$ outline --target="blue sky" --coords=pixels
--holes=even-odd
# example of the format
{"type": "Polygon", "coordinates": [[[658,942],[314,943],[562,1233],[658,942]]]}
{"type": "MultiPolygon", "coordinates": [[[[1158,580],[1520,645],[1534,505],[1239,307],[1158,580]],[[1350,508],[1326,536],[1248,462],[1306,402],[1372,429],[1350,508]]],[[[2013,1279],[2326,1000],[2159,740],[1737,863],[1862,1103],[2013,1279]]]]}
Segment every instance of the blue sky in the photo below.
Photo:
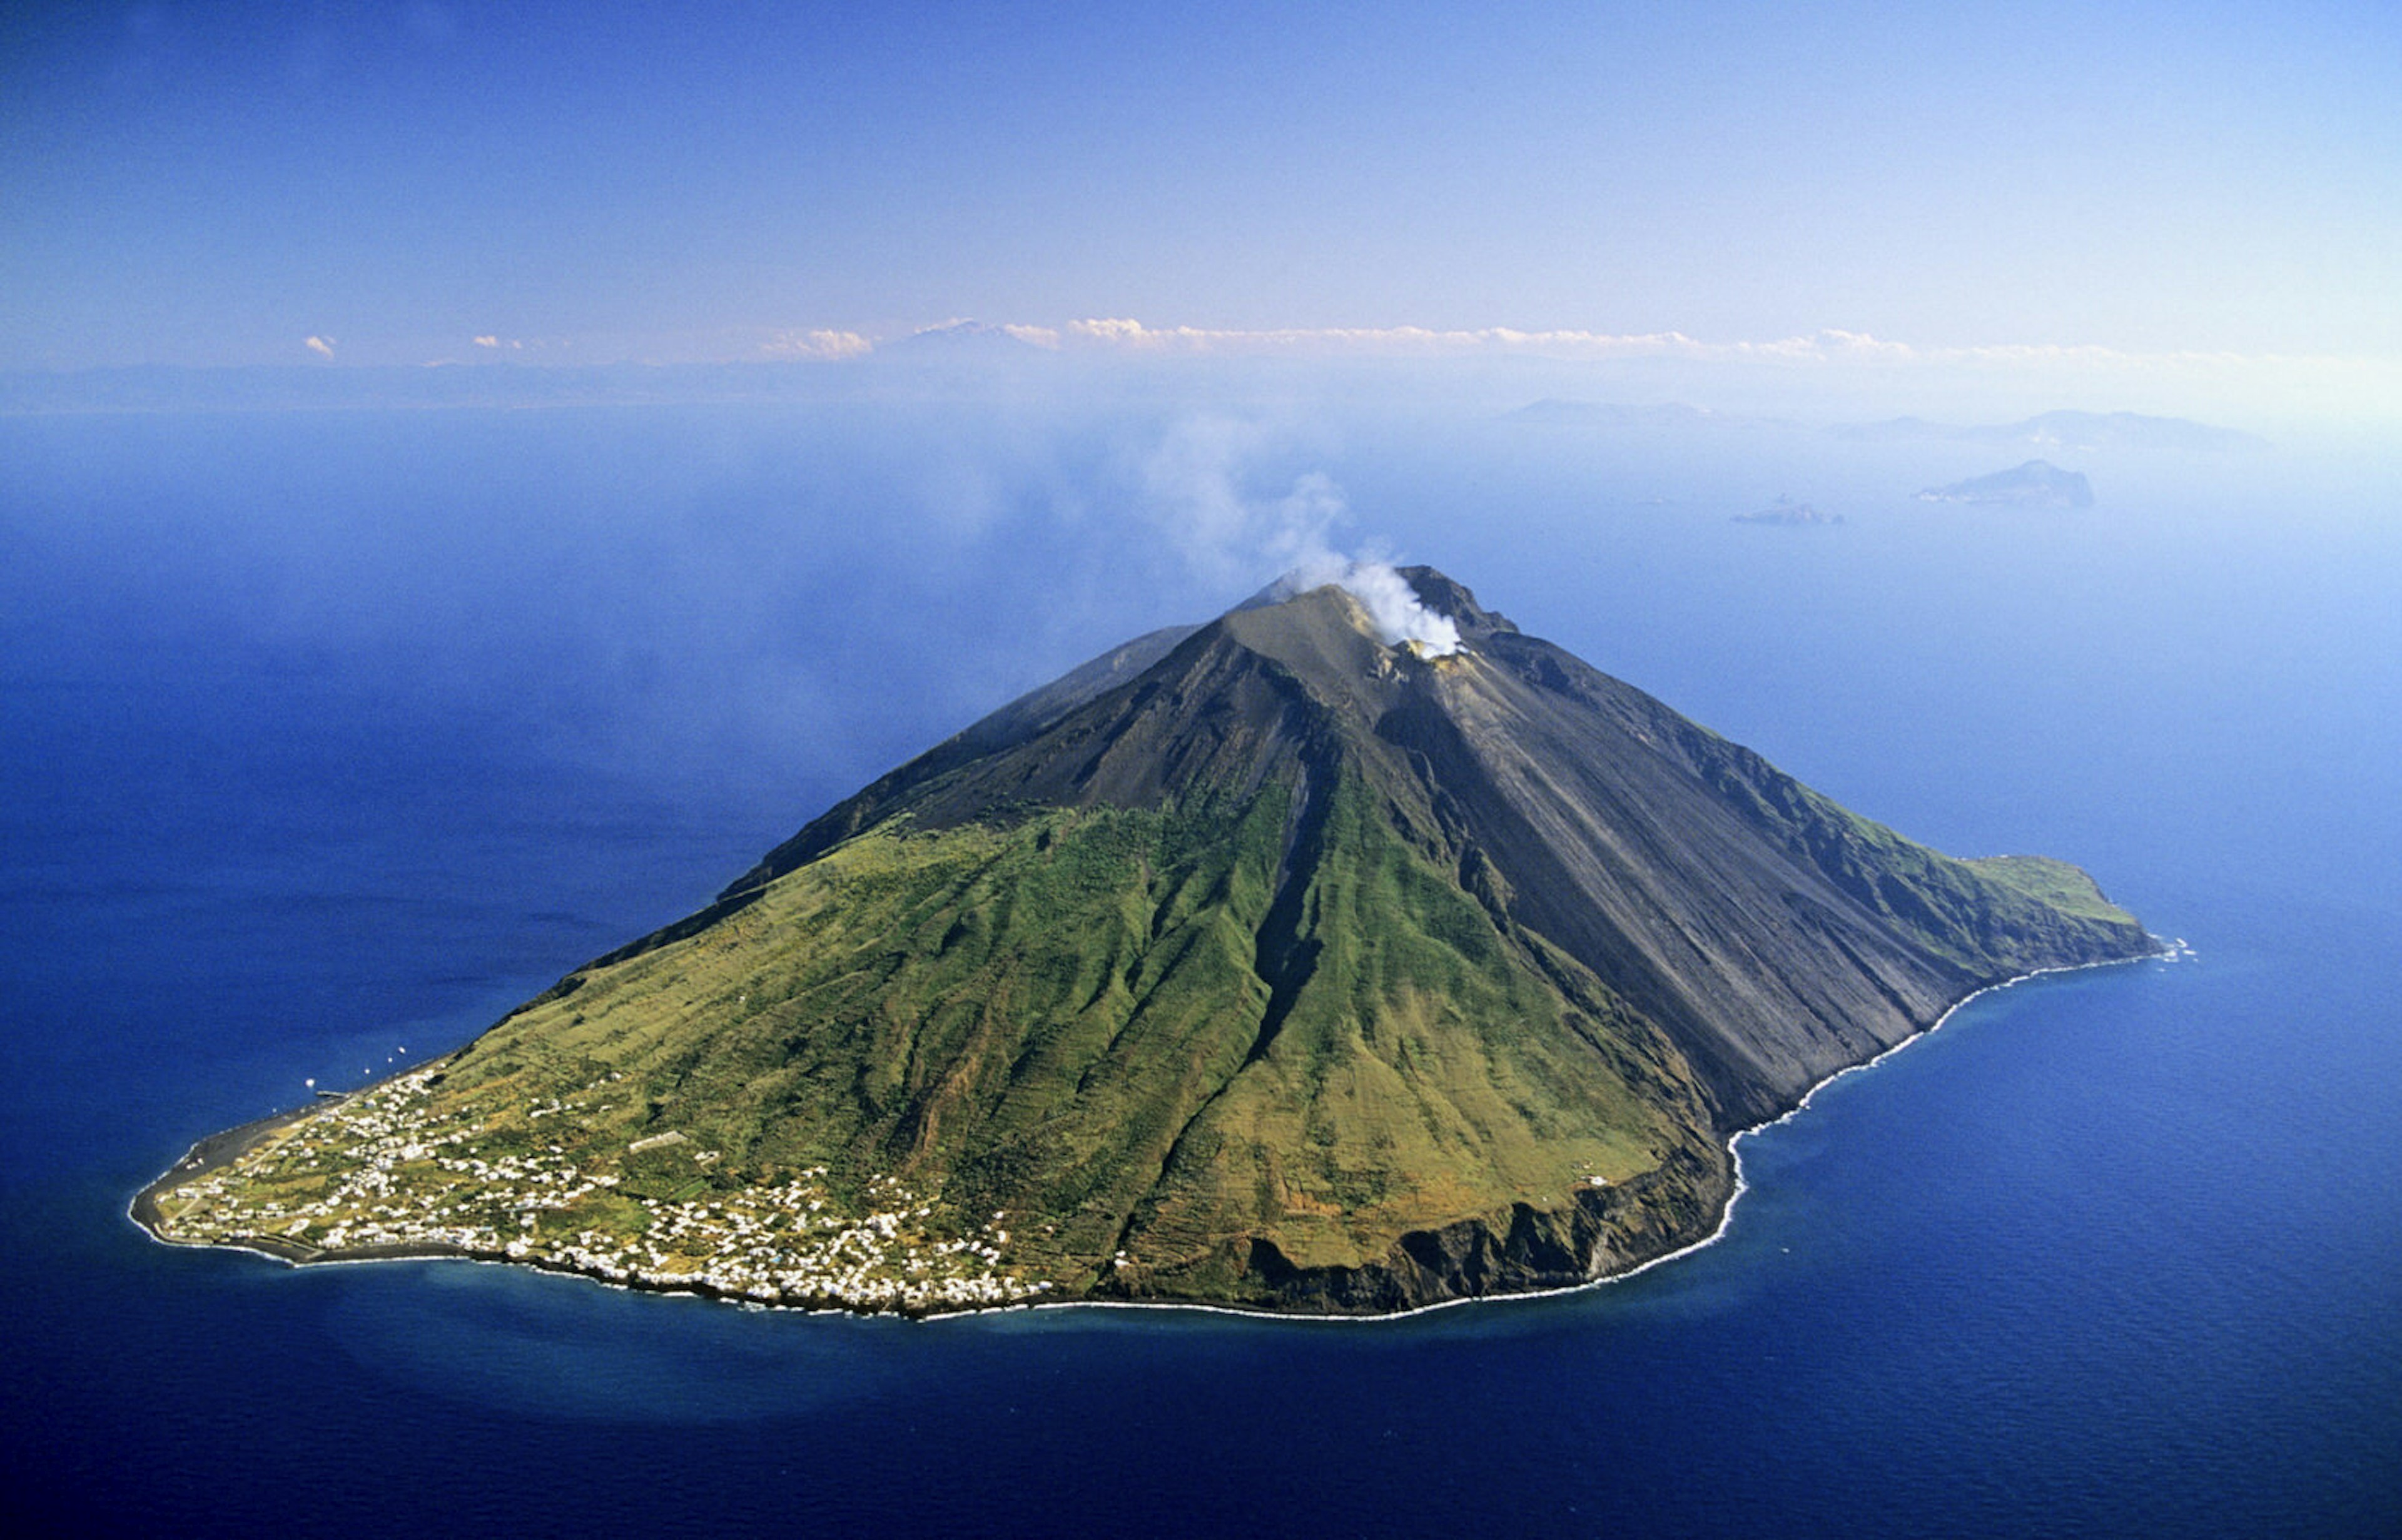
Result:
{"type": "Polygon", "coordinates": [[[235,4],[7,7],[0,45],[0,368],[538,357],[563,360],[741,358],[853,349],[960,316],[1055,331],[1094,318],[1218,334],[1494,330],[1622,337],[1674,333],[1715,348],[1840,333],[1922,350],[2074,349],[2368,361],[2388,371],[2402,353],[2402,12],[2389,4],[2250,6],[1679,7],[988,7],[235,4]]]}

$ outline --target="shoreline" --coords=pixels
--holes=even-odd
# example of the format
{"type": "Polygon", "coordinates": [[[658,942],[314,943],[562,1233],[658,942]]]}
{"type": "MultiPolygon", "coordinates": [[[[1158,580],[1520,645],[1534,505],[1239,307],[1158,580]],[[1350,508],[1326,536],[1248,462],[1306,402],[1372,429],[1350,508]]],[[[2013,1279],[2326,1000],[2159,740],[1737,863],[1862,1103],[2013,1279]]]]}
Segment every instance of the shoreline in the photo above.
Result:
{"type": "Polygon", "coordinates": [[[1820,1092],[1847,1076],[1871,1069],[1943,1027],[1958,1011],[1982,997],[2043,977],[2147,962],[2174,961],[2195,955],[2182,940],[2163,942],[2156,949],[2137,956],[2043,968],[1981,986],[1950,1004],[1933,1022],[1859,1063],[1839,1068],[1809,1087],[1789,1109],[1727,1135],[1732,1187],[1708,1234],[1625,1269],[1571,1285],[1450,1299],[1396,1311],[1357,1314],[1300,1313],[1186,1300],[1060,1299],[946,1310],[865,1309],[837,1301],[819,1304],[773,1302],[701,1285],[670,1285],[614,1277],[594,1270],[432,1243],[408,1243],[327,1252],[259,1236],[235,1241],[178,1241],[160,1232],[157,1195],[171,1187],[230,1163],[270,1134],[329,1105],[359,1093],[353,1091],[247,1122],[199,1140],[183,1158],[134,1193],[126,1216],[156,1244],[180,1248],[247,1251],[296,1268],[409,1260],[458,1261],[517,1268],[577,1278],[629,1292],[699,1298],[755,1310],[861,1316],[896,1315],[922,1323],[1061,1310],[1184,1311],[1280,1323],[1370,1326],[1414,1318],[1462,1306],[1512,1304],[1558,1299],[1616,1285],[1716,1244],[1731,1231],[1741,1199],[1749,1189],[1740,1147],[1746,1138],[1787,1122],[1808,1109],[1820,1092]]]}
{"type": "Polygon", "coordinates": [[[270,1256],[279,1252],[231,1243],[177,1241],[160,1232],[158,1227],[160,1218],[157,1199],[167,1189],[229,1164],[270,1134],[325,1107],[349,1099],[349,1092],[236,1125],[196,1142],[182,1158],[138,1190],[128,1203],[127,1217],[159,1244],[189,1249],[253,1249],[270,1256]]]}
{"type": "Polygon", "coordinates": [[[1811,1086],[1797,1104],[1779,1115],[1731,1134],[1725,1142],[1732,1162],[1732,1188],[1709,1234],[1625,1270],[1568,1286],[1482,1296],[1465,1296],[1402,1310],[1371,1314],[1305,1314],[1189,1301],[1061,1299],[991,1309],[949,1313],[928,1321],[1002,1313],[1081,1309],[1117,1309],[1136,1311],[1189,1311],[1283,1323],[1370,1326],[1408,1319],[1459,1307],[1485,1305],[1501,1306],[1560,1299],[1617,1285],[1716,1244],[1730,1232],[1740,1200],[1748,1189],[1739,1147],[1745,1138],[1782,1124],[1806,1110],[1817,1093],[1843,1077],[1867,1070],[1926,1038],[1947,1024],[1957,1011],[1981,997],[2041,977],[2148,962],[2173,961],[2195,956],[2181,939],[2138,956],[2038,969],[1980,987],[1953,1002],[1932,1023],[1863,1062],[1840,1068],[1811,1086]]]}

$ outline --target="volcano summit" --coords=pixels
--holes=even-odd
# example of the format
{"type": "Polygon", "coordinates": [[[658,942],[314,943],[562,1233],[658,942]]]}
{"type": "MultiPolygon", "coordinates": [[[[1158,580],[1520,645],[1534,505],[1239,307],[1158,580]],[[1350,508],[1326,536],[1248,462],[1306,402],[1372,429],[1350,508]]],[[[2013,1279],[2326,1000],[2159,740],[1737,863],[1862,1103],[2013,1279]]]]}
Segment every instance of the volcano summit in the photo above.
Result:
{"type": "Polygon", "coordinates": [[[1729,1136],[1790,1108],[1818,1081],[1910,1038],[1979,988],[2037,969],[2147,956],[2155,943],[2077,868],[2037,857],[1953,860],[1852,814],[1641,693],[1517,628],[1440,572],[1399,573],[1455,650],[1401,640],[1344,585],[1261,598],[1209,624],[1141,637],[997,712],[822,814],[693,916],[584,966],[448,1058],[342,1100],[205,1144],[137,1200],[136,1214],[165,1240],[260,1248],[291,1258],[462,1253],[773,1302],[932,1312],[1040,1298],[1202,1302],[1285,1312],[1365,1313],[1589,1282],[1694,1243],[1715,1229],[1734,1185],[1729,1136]]]}

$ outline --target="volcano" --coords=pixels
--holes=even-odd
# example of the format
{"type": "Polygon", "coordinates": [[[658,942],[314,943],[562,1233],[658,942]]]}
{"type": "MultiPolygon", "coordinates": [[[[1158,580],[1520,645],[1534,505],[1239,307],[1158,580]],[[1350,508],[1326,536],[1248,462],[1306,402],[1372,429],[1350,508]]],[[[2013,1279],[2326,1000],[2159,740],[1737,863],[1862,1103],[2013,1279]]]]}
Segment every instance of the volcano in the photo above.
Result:
{"type": "Polygon", "coordinates": [[[1688,1246],[1714,1231],[1734,1189],[1730,1135],[1789,1109],[1817,1082],[1926,1030],[1969,993],[2027,972],[2150,955],[2156,943],[2073,865],[2035,857],[1954,860],[1849,812],[1641,692],[1519,630],[1439,571],[1400,573],[1460,642],[1443,656],[1394,639],[1343,585],[1266,595],[1208,624],[1140,637],[995,713],[824,812],[692,916],[586,965],[449,1058],[343,1101],[203,1146],[143,1196],[139,1212],[166,1240],[247,1245],[294,1258],[458,1252],[773,1302],[930,1312],[1036,1299],[1182,1301],[1284,1312],[1368,1313],[1584,1283],[1688,1246]]]}

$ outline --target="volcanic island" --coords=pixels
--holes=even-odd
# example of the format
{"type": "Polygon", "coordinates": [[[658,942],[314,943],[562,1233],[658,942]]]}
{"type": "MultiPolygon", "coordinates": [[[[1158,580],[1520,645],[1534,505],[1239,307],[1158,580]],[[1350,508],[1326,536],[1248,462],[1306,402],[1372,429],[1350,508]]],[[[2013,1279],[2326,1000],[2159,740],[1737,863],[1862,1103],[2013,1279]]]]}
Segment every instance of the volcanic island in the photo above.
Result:
{"type": "Polygon", "coordinates": [[[1980,989],[2034,972],[2151,956],[2159,943],[2072,864],[2032,856],[1955,860],[1844,809],[1744,749],[1481,606],[1467,588],[1423,566],[1279,586],[1209,623],[1139,637],[994,713],[817,817],[697,913],[582,966],[457,1051],[370,1087],[206,1140],[134,1200],[134,1217],[168,1243],[246,1247],[295,1261],[459,1255],[774,1305],[929,1314],[1046,1301],[1180,1303],[1302,1314],[1372,1314],[1593,1283],[1714,1234],[1737,1186],[1732,1137],[1791,1109],[1822,1079],[1897,1047],[1980,989]]]}

